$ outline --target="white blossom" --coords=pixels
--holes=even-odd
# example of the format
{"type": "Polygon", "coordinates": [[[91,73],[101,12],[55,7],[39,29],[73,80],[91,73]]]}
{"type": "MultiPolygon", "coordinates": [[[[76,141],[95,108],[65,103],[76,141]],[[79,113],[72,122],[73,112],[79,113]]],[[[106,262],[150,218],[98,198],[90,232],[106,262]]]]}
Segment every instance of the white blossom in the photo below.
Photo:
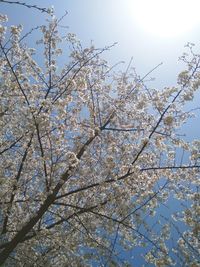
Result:
{"type": "MultiPolygon", "coordinates": [[[[199,55],[191,51],[193,45],[188,45],[190,52],[182,58],[186,64],[186,69],[179,76],[175,86],[158,89],[148,88],[136,73],[135,69],[128,69],[125,76],[123,72],[113,71],[101,54],[110,48],[98,49],[92,44],[85,48],[73,33],[59,34],[60,23],[51,10],[47,10],[51,15],[49,21],[40,28],[42,37],[37,43],[40,47],[29,48],[26,38],[21,36],[22,26],[0,25],[1,52],[0,57],[0,127],[0,172],[1,198],[0,202],[1,238],[0,265],[4,263],[2,259],[7,255],[6,266],[89,266],[95,262],[98,266],[111,264],[115,266],[119,265],[118,247],[122,253],[130,249],[134,252],[143,247],[141,257],[149,264],[156,266],[171,266],[175,265],[194,266],[197,262],[200,208],[199,201],[200,140],[187,141],[182,133],[184,124],[192,117],[192,112],[184,110],[184,104],[194,98],[199,86],[199,55]],[[178,237],[172,234],[178,232],[178,237]],[[70,51],[67,58],[66,51],[70,51]]],[[[5,23],[8,17],[0,14],[0,20],[5,23]]],[[[126,266],[123,261],[120,266],[126,266]]]]}

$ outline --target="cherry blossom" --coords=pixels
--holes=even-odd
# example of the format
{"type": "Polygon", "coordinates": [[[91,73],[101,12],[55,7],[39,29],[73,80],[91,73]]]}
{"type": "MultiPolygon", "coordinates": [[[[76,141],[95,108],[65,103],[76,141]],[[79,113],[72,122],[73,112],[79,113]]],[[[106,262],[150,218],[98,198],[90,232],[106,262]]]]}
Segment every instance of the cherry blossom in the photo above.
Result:
{"type": "Polygon", "coordinates": [[[193,46],[189,45],[189,52],[181,58],[186,64],[186,68],[178,77],[177,84],[171,88],[153,89],[145,82],[146,74],[142,79],[130,66],[126,71],[116,72],[103,57],[103,52],[113,47],[97,48],[93,45],[84,48],[74,33],[67,33],[62,37],[59,33],[60,20],[52,16],[48,23],[40,28],[41,37],[34,49],[29,47],[23,35],[23,26],[7,26],[7,17],[0,14],[0,80],[1,84],[0,101],[0,163],[1,207],[0,214],[1,226],[0,263],[6,266],[103,266],[129,266],[119,250],[132,251],[137,247],[145,247],[143,257],[147,262],[157,266],[198,266],[199,252],[199,189],[200,141],[186,142],[180,133],[182,125],[190,119],[192,114],[184,108],[185,103],[192,100],[200,85],[200,56],[192,52],[193,46]],[[179,204],[183,203],[182,208],[168,217],[158,215],[160,207],[166,207],[172,196],[179,204]],[[172,245],[168,244],[174,230],[177,236],[172,245]],[[62,67],[58,57],[62,57],[67,60],[62,67]],[[185,224],[184,232],[180,230],[179,223],[185,224]],[[35,56],[40,53],[42,47],[42,61],[35,56]],[[179,159],[180,151],[182,155],[181,163],[179,159]]]}

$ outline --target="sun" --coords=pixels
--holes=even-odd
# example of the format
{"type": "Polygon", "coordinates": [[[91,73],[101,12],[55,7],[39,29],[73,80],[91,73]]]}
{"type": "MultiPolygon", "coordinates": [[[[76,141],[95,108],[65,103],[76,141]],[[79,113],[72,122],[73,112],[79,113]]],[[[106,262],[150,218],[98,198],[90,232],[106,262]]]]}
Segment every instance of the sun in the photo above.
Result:
{"type": "Polygon", "coordinates": [[[134,18],[137,24],[150,34],[157,36],[169,38],[179,36],[189,31],[200,23],[200,14],[199,16],[200,8],[200,0],[133,0],[133,5],[132,6],[134,18]]]}

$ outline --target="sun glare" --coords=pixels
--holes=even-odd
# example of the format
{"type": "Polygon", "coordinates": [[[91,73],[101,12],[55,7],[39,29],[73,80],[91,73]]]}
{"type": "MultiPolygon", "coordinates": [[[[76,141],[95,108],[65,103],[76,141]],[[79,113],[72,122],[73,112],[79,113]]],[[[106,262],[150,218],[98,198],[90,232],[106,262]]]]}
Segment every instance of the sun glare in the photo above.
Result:
{"type": "Polygon", "coordinates": [[[136,0],[132,2],[133,6],[134,18],[136,19],[136,23],[141,27],[147,32],[156,36],[168,38],[173,37],[179,36],[187,32],[197,25],[200,21],[200,17],[199,13],[200,9],[200,0],[136,0]]]}

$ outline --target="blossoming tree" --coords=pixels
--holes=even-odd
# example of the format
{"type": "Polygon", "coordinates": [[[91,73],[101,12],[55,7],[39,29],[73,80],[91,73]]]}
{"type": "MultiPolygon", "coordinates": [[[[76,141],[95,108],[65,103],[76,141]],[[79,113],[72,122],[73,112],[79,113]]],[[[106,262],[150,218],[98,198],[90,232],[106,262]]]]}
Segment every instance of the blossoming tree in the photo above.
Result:
{"type": "Polygon", "coordinates": [[[1,14],[0,39],[0,162],[1,166],[0,173],[0,217],[1,225],[0,264],[15,266],[109,266],[132,266],[129,258],[124,259],[121,251],[132,250],[144,246],[143,258],[155,266],[168,266],[184,264],[184,266],[198,266],[199,252],[198,240],[200,227],[198,223],[200,211],[199,206],[200,197],[199,193],[200,141],[194,140],[191,144],[185,141],[177,132],[192,114],[184,110],[184,104],[192,99],[200,84],[200,56],[194,53],[191,44],[187,45],[191,53],[182,57],[186,64],[186,70],[179,74],[177,86],[160,90],[148,88],[144,80],[147,76],[140,78],[130,67],[124,72],[116,73],[100,55],[111,47],[97,49],[92,45],[85,49],[74,34],[68,33],[63,37],[59,36],[58,27],[60,21],[53,17],[47,25],[41,27],[42,38],[37,43],[43,47],[43,54],[27,46],[20,26],[12,26],[6,30],[7,17],[1,14]],[[172,197],[177,198],[180,203],[186,200],[189,206],[183,205],[179,212],[165,218],[160,222],[156,213],[161,205],[167,205],[167,201],[172,197]],[[59,56],[66,57],[66,53],[62,55],[62,51],[67,45],[68,57],[63,68],[59,62],[59,56]],[[176,156],[185,151],[184,161],[176,156]],[[177,239],[169,236],[175,228],[177,239]],[[178,221],[185,225],[182,232],[178,221]]]}

